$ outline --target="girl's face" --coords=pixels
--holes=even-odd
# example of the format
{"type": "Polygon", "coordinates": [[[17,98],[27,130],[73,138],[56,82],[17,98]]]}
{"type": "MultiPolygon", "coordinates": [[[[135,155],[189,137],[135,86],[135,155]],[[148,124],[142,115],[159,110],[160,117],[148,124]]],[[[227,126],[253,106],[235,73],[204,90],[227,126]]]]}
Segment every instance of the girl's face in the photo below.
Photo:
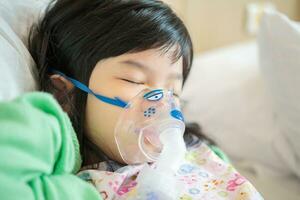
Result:
{"type": "MultiPolygon", "coordinates": [[[[106,59],[99,61],[92,72],[89,82],[89,86],[94,92],[111,98],[118,97],[128,102],[129,101],[145,88],[158,88],[173,89],[175,94],[176,95],[180,95],[182,87],[182,57],[176,63],[172,62],[171,52],[164,54],[159,49],[152,49],[136,53],[130,53],[119,56],[106,59]]],[[[122,163],[124,162],[119,154],[114,137],[114,129],[119,116],[123,109],[100,101],[92,95],[88,95],[86,110],[86,131],[88,139],[98,146],[104,153],[112,159],[122,163]]]]}

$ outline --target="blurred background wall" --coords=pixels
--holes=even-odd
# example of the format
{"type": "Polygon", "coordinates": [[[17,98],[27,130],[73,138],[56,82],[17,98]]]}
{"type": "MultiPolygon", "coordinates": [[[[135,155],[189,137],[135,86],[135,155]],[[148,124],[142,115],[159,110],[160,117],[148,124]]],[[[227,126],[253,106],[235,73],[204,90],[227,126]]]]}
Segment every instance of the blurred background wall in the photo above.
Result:
{"type": "Polygon", "coordinates": [[[251,22],[255,21],[255,18],[259,18],[259,14],[255,14],[255,11],[262,9],[267,2],[272,6],[276,7],[276,9],[288,15],[292,19],[300,21],[300,0],[271,0],[267,1],[263,0],[163,0],[167,3],[175,10],[185,23],[189,30],[193,40],[195,53],[197,53],[238,42],[248,40],[254,37],[255,33],[249,32],[249,26],[251,26],[251,22]],[[254,12],[250,12],[254,10],[254,12]]]}

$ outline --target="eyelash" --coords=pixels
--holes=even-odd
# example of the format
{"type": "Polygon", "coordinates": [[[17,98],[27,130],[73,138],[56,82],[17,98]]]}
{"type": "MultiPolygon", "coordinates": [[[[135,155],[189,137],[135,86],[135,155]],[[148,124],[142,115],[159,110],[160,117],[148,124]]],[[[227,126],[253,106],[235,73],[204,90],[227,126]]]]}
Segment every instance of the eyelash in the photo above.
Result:
{"type": "Polygon", "coordinates": [[[121,80],[134,84],[141,85],[145,83],[142,82],[136,82],[126,79],[121,79],[121,80]]]}
{"type": "MultiPolygon", "coordinates": [[[[128,82],[134,84],[141,85],[145,83],[142,82],[135,82],[127,79],[123,79],[121,78],[120,80],[128,82]]],[[[180,96],[178,94],[174,93],[173,94],[173,95],[179,98],[180,96]]]]}

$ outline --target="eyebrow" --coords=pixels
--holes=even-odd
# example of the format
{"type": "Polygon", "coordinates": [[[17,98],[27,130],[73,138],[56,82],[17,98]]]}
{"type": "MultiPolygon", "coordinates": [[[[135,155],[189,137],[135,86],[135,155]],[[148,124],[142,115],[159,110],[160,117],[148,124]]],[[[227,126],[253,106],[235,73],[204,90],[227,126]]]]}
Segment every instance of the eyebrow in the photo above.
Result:
{"type": "MultiPolygon", "coordinates": [[[[131,60],[128,60],[120,62],[131,66],[133,66],[139,68],[145,71],[151,71],[151,67],[148,66],[136,61],[131,60]]],[[[172,73],[174,74],[170,74],[168,78],[169,79],[179,80],[183,80],[183,77],[181,73],[172,73]]]]}

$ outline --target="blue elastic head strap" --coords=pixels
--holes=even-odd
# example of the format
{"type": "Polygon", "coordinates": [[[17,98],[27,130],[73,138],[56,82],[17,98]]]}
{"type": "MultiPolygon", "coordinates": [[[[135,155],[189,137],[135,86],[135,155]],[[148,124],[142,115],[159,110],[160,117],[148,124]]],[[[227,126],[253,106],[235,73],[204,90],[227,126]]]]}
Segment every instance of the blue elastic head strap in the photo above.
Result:
{"type": "Polygon", "coordinates": [[[59,71],[52,69],[49,70],[52,72],[58,74],[62,76],[68,80],[73,83],[74,86],[83,91],[89,94],[91,94],[95,96],[95,97],[103,102],[113,105],[123,108],[125,108],[126,107],[128,103],[125,101],[124,101],[117,97],[111,98],[95,93],[88,87],[84,84],[74,79],[69,77],[63,73],[59,71]]]}

